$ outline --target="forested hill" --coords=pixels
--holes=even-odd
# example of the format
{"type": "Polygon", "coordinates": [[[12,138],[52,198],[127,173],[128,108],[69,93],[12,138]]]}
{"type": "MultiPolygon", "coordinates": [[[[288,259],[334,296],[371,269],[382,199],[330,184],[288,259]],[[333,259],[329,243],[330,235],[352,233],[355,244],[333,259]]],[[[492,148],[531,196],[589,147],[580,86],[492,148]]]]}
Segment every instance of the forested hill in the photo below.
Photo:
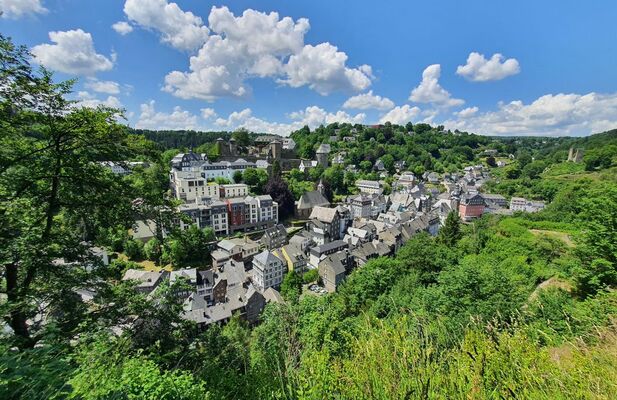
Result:
{"type": "Polygon", "coordinates": [[[130,128],[129,132],[133,134],[143,135],[145,138],[158,144],[165,149],[172,149],[195,148],[202,145],[213,143],[220,137],[227,140],[231,137],[231,133],[226,131],[212,132],[207,132],[188,130],[176,130],[172,131],[162,130],[156,130],[134,129],[130,128]]]}

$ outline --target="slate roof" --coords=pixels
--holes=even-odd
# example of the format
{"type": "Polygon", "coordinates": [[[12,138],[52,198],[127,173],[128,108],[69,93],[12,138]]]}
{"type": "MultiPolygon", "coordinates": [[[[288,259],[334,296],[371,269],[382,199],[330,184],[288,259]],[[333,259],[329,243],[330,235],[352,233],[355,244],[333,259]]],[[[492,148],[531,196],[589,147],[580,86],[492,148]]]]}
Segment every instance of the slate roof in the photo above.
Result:
{"type": "Polygon", "coordinates": [[[310,191],[302,194],[300,198],[297,203],[297,209],[301,210],[313,208],[317,206],[329,206],[330,202],[318,191],[310,191]]]}
{"type": "Polygon", "coordinates": [[[330,208],[317,206],[313,208],[309,219],[315,219],[322,222],[328,223],[332,223],[338,211],[334,208],[330,208]]]}

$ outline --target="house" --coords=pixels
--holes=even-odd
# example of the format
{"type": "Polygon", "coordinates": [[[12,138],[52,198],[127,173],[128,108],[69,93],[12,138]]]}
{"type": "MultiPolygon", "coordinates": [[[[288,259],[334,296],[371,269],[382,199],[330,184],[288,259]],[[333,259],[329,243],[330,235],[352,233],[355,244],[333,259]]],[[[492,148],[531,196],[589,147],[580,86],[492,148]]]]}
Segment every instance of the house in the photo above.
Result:
{"type": "Polygon", "coordinates": [[[185,287],[181,288],[177,288],[174,292],[176,296],[183,299],[187,297],[192,292],[196,289],[198,273],[196,268],[192,268],[188,269],[183,269],[171,271],[169,275],[169,285],[172,286],[180,283],[178,282],[183,282],[185,287]]]}
{"type": "Polygon", "coordinates": [[[541,201],[534,201],[528,200],[524,198],[518,197],[512,197],[510,203],[510,209],[513,211],[522,211],[531,213],[540,211],[545,208],[545,203],[541,201]]]}
{"type": "Polygon", "coordinates": [[[283,138],[282,147],[283,149],[288,150],[294,150],[296,146],[296,142],[291,138],[289,137],[285,137],[287,138],[283,138]]]}
{"type": "Polygon", "coordinates": [[[112,161],[103,161],[98,164],[110,170],[113,174],[120,175],[127,175],[131,173],[130,169],[128,167],[127,163],[120,163],[112,161]]]}
{"type": "Polygon", "coordinates": [[[285,303],[285,302],[282,296],[279,291],[271,287],[264,291],[263,295],[265,299],[266,304],[271,303],[276,303],[281,304],[285,303]]]}
{"type": "Polygon", "coordinates": [[[384,256],[391,254],[391,249],[385,244],[378,241],[364,243],[357,247],[358,248],[353,249],[351,253],[353,257],[355,262],[358,267],[363,265],[371,259],[384,256]]]}
{"type": "Polygon", "coordinates": [[[205,299],[195,293],[188,297],[183,304],[183,311],[182,318],[196,324],[199,330],[203,330],[213,324],[217,324],[221,325],[227,323],[234,315],[238,315],[241,319],[247,321],[249,325],[254,325],[258,322],[260,314],[266,303],[265,298],[252,284],[248,283],[245,285],[237,285],[229,286],[225,291],[225,295],[221,300],[210,303],[205,299]]]}
{"type": "Polygon", "coordinates": [[[169,273],[165,270],[157,271],[149,271],[133,269],[128,269],[125,273],[122,279],[124,281],[136,281],[134,288],[141,293],[150,293],[159,286],[162,282],[168,278],[169,273]]]}
{"type": "Polygon", "coordinates": [[[381,159],[378,159],[375,163],[373,167],[374,170],[380,172],[386,171],[385,165],[381,159]]]}
{"type": "Polygon", "coordinates": [[[402,244],[402,232],[394,226],[389,228],[388,228],[383,231],[379,232],[377,236],[380,242],[384,243],[391,250],[392,254],[398,250],[402,244]]]}
{"type": "Polygon", "coordinates": [[[260,240],[261,244],[270,250],[284,246],[287,242],[287,231],[283,224],[277,224],[276,226],[266,229],[263,235],[260,240]]]}
{"type": "Polygon", "coordinates": [[[304,231],[297,234],[293,236],[289,239],[289,244],[298,247],[301,251],[306,252],[310,246],[314,244],[314,243],[308,232],[304,231]]]}
{"type": "Polygon", "coordinates": [[[156,233],[157,227],[155,221],[151,220],[136,220],[131,230],[129,230],[129,234],[133,239],[141,241],[145,243],[152,239],[156,237],[156,233]]]}
{"type": "Polygon", "coordinates": [[[348,244],[342,240],[337,240],[322,245],[316,246],[310,249],[309,254],[309,268],[318,268],[320,261],[324,258],[329,255],[345,249],[348,247],[348,244]]]}
{"type": "Polygon", "coordinates": [[[249,192],[248,185],[244,184],[224,184],[220,186],[219,194],[220,192],[220,198],[231,198],[244,197],[248,196],[249,192]]]}
{"type": "MultiPolygon", "coordinates": [[[[256,167],[255,163],[239,158],[234,161],[230,161],[210,162],[207,158],[206,154],[201,154],[193,153],[192,150],[188,153],[181,153],[175,156],[171,161],[170,182],[174,185],[175,180],[185,178],[190,179],[200,177],[205,179],[206,181],[218,178],[224,178],[232,181],[234,173],[237,171],[243,172],[247,169],[256,167]]],[[[218,142],[224,142],[221,138],[218,142]]]]}
{"type": "Polygon", "coordinates": [[[345,162],[343,154],[339,153],[333,158],[332,163],[334,165],[341,165],[345,162]]]}
{"type": "Polygon", "coordinates": [[[307,160],[301,160],[298,169],[303,173],[304,173],[308,172],[308,170],[317,166],[317,161],[307,160]]]}
{"type": "Polygon", "coordinates": [[[382,184],[378,181],[364,180],[356,180],[355,186],[359,189],[361,193],[370,194],[379,194],[383,193],[383,188],[382,184]]]}
{"type": "Polygon", "coordinates": [[[279,287],[287,270],[287,264],[268,250],[264,250],[253,258],[253,281],[257,290],[262,292],[269,287],[279,287]]]}
{"type": "Polygon", "coordinates": [[[429,183],[434,184],[438,184],[440,180],[440,175],[435,172],[431,172],[427,174],[426,179],[429,183]]]}
{"type": "Polygon", "coordinates": [[[480,195],[484,198],[487,207],[492,208],[504,208],[508,206],[508,203],[504,196],[498,194],[494,194],[484,193],[480,195]]]}
{"type": "Polygon", "coordinates": [[[221,240],[217,244],[217,249],[211,252],[211,255],[213,268],[216,268],[232,260],[239,262],[250,262],[253,256],[257,254],[259,250],[259,244],[246,236],[242,238],[234,238],[221,240]]]}
{"type": "Polygon", "coordinates": [[[322,143],[319,147],[316,152],[316,159],[318,165],[324,167],[322,168],[327,168],[328,166],[328,160],[331,149],[330,144],[326,144],[322,143]]]}
{"type": "Polygon", "coordinates": [[[484,198],[479,194],[471,194],[463,195],[460,201],[459,208],[459,214],[461,218],[465,221],[469,221],[475,218],[481,217],[485,211],[486,205],[484,198]]]}
{"type": "Polygon", "coordinates": [[[188,223],[180,219],[176,220],[175,223],[182,231],[192,225],[196,225],[200,230],[207,227],[212,228],[217,235],[225,235],[229,233],[229,224],[227,206],[226,204],[220,201],[214,201],[208,204],[183,204],[179,206],[177,210],[189,217],[190,222],[188,223]]]}
{"type": "Polygon", "coordinates": [[[316,191],[305,192],[296,203],[296,217],[299,218],[306,219],[311,215],[313,208],[318,207],[329,207],[330,203],[325,197],[321,191],[315,190],[316,191]]]}
{"type": "Polygon", "coordinates": [[[307,270],[308,261],[308,257],[304,251],[301,248],[294,244],[290,244],[273,251],[274,255],[282,260],[286,262],[288,271],[292,271],[297,273],[302,274],[307,270]]]}
{"type": "Polygon", "coordinates": [[[350,201],[351,205],[351,213],[354,218],[369,218],[371,214],[372,201],[371,197],[364,194],[359,194],[359,195],[352,197],[350,201]]]}
{"type": "Polygon", "coordinates": [[[336,208],[329,208],[317,206],[313,208],[313,210],[309,218],[309,223],[307,224],[309,232],[313,235],[315,241],[322,244],[334,240],[340,239],[341,235],[341,221],[340,216],[336,208]]]}
{"type": "Polygon", "coordinates": [[[345,279],[350,258],[347,251],[341,251],[330,255],[329,255],[319,263],[318,272],[325,288],[328,292],[333,293],[345,279]]]}
{"type": "Polygon", "coordinates": [[[404,160],[394,161],[394,167],[397,172],[399,172],[406,168],[406,161],[404,160]]]}

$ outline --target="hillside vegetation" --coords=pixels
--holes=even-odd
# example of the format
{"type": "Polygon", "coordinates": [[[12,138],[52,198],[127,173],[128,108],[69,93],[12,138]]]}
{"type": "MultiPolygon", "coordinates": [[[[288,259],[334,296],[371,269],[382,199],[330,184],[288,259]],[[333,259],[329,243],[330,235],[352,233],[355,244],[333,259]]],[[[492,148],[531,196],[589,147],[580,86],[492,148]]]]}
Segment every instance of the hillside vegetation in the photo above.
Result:
{"type": "MultiPolygon", "coordinates": [[[[402,399],[425,398],[470,399],[617,399],[617,231],[616,130],[587,138],[492,138],[421,125],[366,127],[335,124],[312,131],[307,128],[292,133],[302,157],[311,157],[317,146],[335,134],[343,138],[356,128],[357,142],[336,141],[334,151],[346,151],[345,164],[357,164],[362,172],[349,178],[338,166],[319,173],[337,195],[350,191],[350,178],[375,174],[367,165],[380,157],[388,169],[403,158],[412,172],[456,171],[466,165],[488,161],[483,150],[494,149],[509,165],[490,169],[495,178],[485,189],[508,196],[521,195],[551,202],[537,214],[489,215],[464,226],[453,218],[435,238],[423,233],[414,236],[392,257],[374,259],[352,272],[338,292],[322,296],[289,296],[285,304],[267,304],[259,326],[249,327],[236,317],[223,327],[214,326],[201,333],[180,317],[182,307],[173,295],[177,287],[163,285],[151,295],[138,294],[129,283],[121,281],[124,261],[102,269],[84,243],[128,247],[126,232],[135,219],[166,212],[175,205],[166,198],[168,161],[182,143],[157,144],[118,123],[119,110],[77,108],[67,101],[72,82],[55,84],[50,72],[31,69],[28,50],[0,36],[2,67],[0,78],[0,292],[0,308],[6,324],[0,337],[0,399],[402,399]],[[98,161],[149,160],[152,168],[136,170],[130,177],[117,178],[98,161]],[[587,151],[581,164],[565,163],[571,145],[587,151]]],[[[204,231],[188,229],[162,246],[142,249],[156,259],[184,265],[201,261],[210,239],[204,231]]],[[[286,179],[302,182],[308,179],[292,171],[286,179]]]]}

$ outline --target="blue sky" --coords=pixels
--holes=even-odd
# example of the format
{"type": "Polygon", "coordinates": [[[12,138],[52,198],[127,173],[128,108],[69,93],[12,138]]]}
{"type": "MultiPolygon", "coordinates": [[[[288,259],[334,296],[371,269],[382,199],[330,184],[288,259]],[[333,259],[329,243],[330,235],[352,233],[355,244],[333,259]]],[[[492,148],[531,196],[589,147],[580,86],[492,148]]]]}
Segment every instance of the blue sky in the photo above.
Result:
{"type": "Polygon", "coordinates": [[[205,129],[228,130],[244,127],[255,131],[285,134],[306,124],[312,127],[336,121],[379,123],[427,122],[484,134],[509,135],[584,135],[617,127],[617,32],[614,28],[617,1],[601,0],[590,2],[567,0],[499,2],[495,1],[353,1],[237,1],[222,3],[195,0],[0,0],[2,33],[31,48],[38,62],[58,71],[58,78],[78,77],[74,97],[88,107],[101,103],[125,108],[130,126],[154,129],[205,129]]]}

